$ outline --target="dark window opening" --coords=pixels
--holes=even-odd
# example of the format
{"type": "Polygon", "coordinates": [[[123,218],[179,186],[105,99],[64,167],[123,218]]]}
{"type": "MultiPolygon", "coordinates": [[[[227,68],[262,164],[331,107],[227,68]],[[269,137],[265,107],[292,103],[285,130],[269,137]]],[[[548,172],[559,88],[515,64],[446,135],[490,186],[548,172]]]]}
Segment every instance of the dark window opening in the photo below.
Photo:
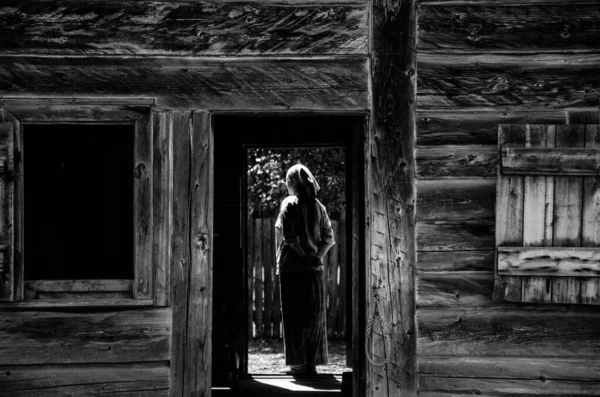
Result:
{"type": "Polygon", "coordinates": [[[134,131],[131,125],[26,125],[23,134],[24,247],[25,280],[96,279],[133,279],[134,252],[133,175],[134,131]]]}

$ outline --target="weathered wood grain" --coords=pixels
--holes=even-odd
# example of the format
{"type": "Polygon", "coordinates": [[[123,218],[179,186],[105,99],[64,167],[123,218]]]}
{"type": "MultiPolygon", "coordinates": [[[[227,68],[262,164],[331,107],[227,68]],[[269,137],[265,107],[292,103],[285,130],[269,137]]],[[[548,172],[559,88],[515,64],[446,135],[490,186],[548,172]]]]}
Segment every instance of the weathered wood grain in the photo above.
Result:
{"type": "Polygon", "coordinates": [[[440,111],[420,110],[417,114],[417,145],[422,146],[463,145],[497,145],[497,136],[498,124],[564,124],[566,120],[565,112],[553,110],[515,111],[464,111],[458,109],[454,110],[440,111]]]}
{"type": "MultiPolygon", "coordinates": [[[[583,177],[555,176],[554,216],[553,225],[553,247],[572,247],[581,246],[582,240],[581,234],[583,197],[583,177]]],[[[580,303],[580,279],[568,277],[558,277],[553,279],[552,292],[552,301],[559,303],[580,303]]],[[[585,128],[580,125],[556,126],[556,147],[583,148],[585,141],[585,128]]]]}
{"type": "Polygon", "coordinates": [[[417,173],[418,179],[465,178],[472,178],[476,177],[487,178],[495,178],[497,171],[498,152],[494,146],[484,145],[446,145],[444,146],[419,147],[416,149],[417,167],[417,173]]]}
{"type": "Polygon", "coordinates": [[[537,306],[528,307],[520,305],[500,305],[496,306],[465,309],[438,308],[440,309],[420,308],[417,314],[419,334],[418,349],[419,356],[433,355],[464,356],[485,356],[568,357],[595,358],[600,354],[600,336],[597,331],[600,324],[600,317],[595,310],[560,310],[556,307],[548,308],[537,306]]]}
{"type": "Polygon", "coordinates": [[[0,365],[83,363],[162,361],[169,360],[171,323],[170,309],[110,311],[92,313],[69,311],[54,312],[32,311],[21,312],[17,311],[5,311],[0,319],[0,349],[3,353],[0,357],[0,365]]]}
{"type": "MultiPolygon", "coordinates": [[[[484,4],[493,5],[523,5],[523,0],[419,0],[418,3],[421,6],[444,5],[480,5],[484,4]]],[[[527,4],[564,4],[564,0],[527,0],[527,4]]],[[[597,4],[595,0],[572,0],[570,4],[597,4]]]]}
{"type": "Polygon", "coordinates": [[[364,110],[368,108],[367,93],[367,70],[365,59],[352,58],[290,59],[236,59],[228,58],[196,59],[180,58],[175,62],[169,58],[35,57],[7,57],[0,57],[0,90],[5,95],[34,96],[147,96],[156,97],[157,106],[167,108],[193,108],[218,110],[364,110]]]}
{"type": "Polygon", "coordinates": [[[496,5],[486,2],[477,4],[445,6],[441,5],[421,7],[419,11],[419,51],[445,51],[482,52],[489,53],[493,51],[552,51],[597,50],[599,44],[596,38],[600,32],[596,17],[600,11],[599,5],[566,3],[544,5],[540,4],[496,5]]]}
{"type": "Polygon", "coordinates": [[[104,310],[108,308],[112,309],[149,307],[153,306],[153,300],[135,300],[130,297],[126,299],[93,299],[61,300],[32,300],[24,301],[4,302],[0,303],[0,309],[17,310],[45,310],[86,309],[86,310],[102,308],[104,310]]]}
{"type": "Polygon", "coordinates": [[[494,271],[494,264],[495,254],[493,250],[487,251],[418,251],[417,258],[417,270],[430,272],[441,271],[485,271],[489,272],[494,271]]]}
{"type": "Polygon", "coordinates": [[[156,112],[152,114],[153,132],[152,191],[153,241],[152,253],[154,262],[153,298],[157,306],[168,306],[170,301],[170,277],[172,220],[173,172],[172,168],[173,154],[173,144],[172,121],[170,112],[156,112]]]}
{"type": "Polygon", "coordinates": [[[575,277],[592,277],[600,275],[600,248],[567,247],[498,247],[498,274],[529,276],[529,275],[548,276],[575,277]]]}
{"type": "MultiPolygon", "coordinates": [[[[376,0],[371,3],[370,60],[371,84],[371,110],[368,139],[365,144],[368,149],[365,172],[366,186],[366,214],[371,223],[366,233],[366,307],[374,305],[376,297],[380,300],[389,325],[389,337],[392,347],[389,353],[384,353],[383,338],[374,338],[372,352],[389,361],[381,367],[366,363],[366,391],[358,387],[353,388],[353,397],[396,396],[401,389],[403,396],[417,396],[417,388],[414,269],[416,260],[415,223],[416,187],[416,169],[414,148],[416,139],[416,53],[417,41],[416,0],[396,1],[376,0]],[[384,236],[385,243],[380,253],[376,237],[378,233],[384,236]],[[384,214],[382,218],[376,218],[376,213],[384,214]]],[[[375,320],[374,329],[378,329],[379,320],[375,320]]]]}
{"type": "MultiPolygon", "coordinates": [[[[256,239],[253,252],[254,252],[254,296],[254,304],[255,308],[254,313],[255,333],[255,337],[262,338],[264,333],[263,312],[263,290],[264,292],[262,273],[263,266],[262,245],[264,243],[263,239],[256,239]]],[[[254,234],[259,236],[263,235],[263,226],[262,222],[256,222],[254,226],[254,234]]]]}
{"type": "Polygon", "coordinates": [[[494,274],[490,272],[420,272],[417,277],[417,308],[428,307],[458,307],[481,306],[492,304],[492,296],[494,281],[494,274]]]}
{"type": "Polygon", "coordinates": [[[487,221],[495,219],[495,194],[496,182],[488,179],[467,179],[459,180],[446,179],[442,180],[418,180],[417,185],[418,196],[416,221],[441,221],[482,220],[487,221]]]}
{"type": "Polygon", "coordinates": [[[173,133],[173,220],[171,270],[171,302],[172,324],[170,368],[170,397],[179,397],[183,396],[186,357],[188,353],[186,348],[189,284],[191,260],[190,233],[190,170],[191,134],[190,130],[191,118],[191,111],[172,111],[173,133]]]}
{"type": "MultiPolygon", "coordinates": [[[[598,177],[584,177],[583,182],[582,235],[582,246],[587,247],[600,247],[600,185],[598,177]]],[[[600,304],[600,278],[596,277],[595,278],[583,279],[580,282],[580,296],[582,304],[600,304]]],[[[586,148],[600,148],[600,129],[597,125],[587,125],[585,133],[585,144],[586,148]]],[[[581,117],[589,117],[594,115],[578,115],[581,117]]],[[[598,117],[598,113],[594,116],[598,117]]],[[[597,118],[594,122],[598,122],[597,118]]]]}
{"type": "Polygon", "coordinates": [[[156,1],[115,2],[105,0],[87,4],[77,0],[63,0],[59,2],[6,1],[0,9],[0,54],[97,55],[158,55],[165,56],[282,55],[367,54],[367,7],[358,5],[290,5],[285,6],[254,3],[241,4],[216,2],[156,1]]]}
{"type": "Polygon", "coordinates": [[[458,357],[452,356],[424,356],[419,359],[419,373],[423,375],[446,377],[470,378],[507,379],[521,379],[540,380],[544,379],[582,381],[600,381],[600,361],[591,358],[533,357],[511,357],[491,356],[487,357],[475,356],[458,357]]]}
{"type": "Polygon", "coordinates": [[[441,109],[479,107],[490,109],[517,110],[531,109],[535,110],[590,106],[596,106],[600,95],[594,88],[600,86],[600,76],[596,72],[600,54],[558,54],[534,55],[517,53],[497,55],[457,55],[420,53],[418,63],[418,108],[424,110],[431,108],[441,109]]]}
{"type": "Polygon", "coordinates": [[[598,173],[600,164],[600,149],[550,148],[507,148],[502,151],[501,167],[503,175],[563,175],[586,176],[594,176],[598,173]]]}
{"type": "Polygon", "coordinates": [[[184,396],[208,395],[210,391],[212,367],[212,340],[213,324],[212,320],[213,302],[212,298],[213,290],[213,228],[214,182],[213,159],[214,142],[210,114],[203,112],[193,112],[192,116],[190,166],[190,214],[191,260],[189,272],[187,332],[185,364],[184,396]]]}
{"type": "Polygon", "coordinates": [[[25,281],[25,289],[38,292],[99,292],[103,291],[112,292],[130,292],[132,287],[132,280],[123,280],[114,279],[110,280],[31,280],[25,281]]]}
{"type": "Polygon", "coordinates": [[[42,366],[0,366],[0,387],[3,397],[33,397],[42,395],[50,397],[77,396],[105,394],[124,395],[134,397],[150,396],[155,397],[167,397],[169,387],[169,368],[166,362],[153,363],[86,365],[42,366]]]}
{"type": "Polygon", "coordinates": [[[0,241],[5,248],[0,253],[2,260],[0,275],[0,301],[10,301],[15,299],[15,283],[16,279],[15,274],[16,267],[14,261],[14,200],[15,188],[13,175],[9,174],[14,172],[14,147],[15,125],[12,121],[5,121],[5,117],[0,117],[0,148],[4,164],[2,173],[0,176],[0,217],[2,220],[0,227],[0,241]]]}
{"type": "Polygon", "coordinates": [[[265,326],[264,331],[264,335],[268,338],[272,336],[272,320],[273,298],[273,281],[274,251],[273,246],[274,227],[274,223],[270,218],[262,219],[263,225],[263,236],[267,237],[266,241],[264,241],[264,251],[266,254],[263,259],[264,267],[264,322],[265,326]]]}
{"type": "MultiPolygon", "coordinates": [[[[523,234],[523,200],[524,178],[520,176],[511,176],[503,177],[498,169],[496,196],[496,214],[495,245],[522,246],[523,234]]],[[[518,277],[497,277],[494,288],[495,299],[516,302],[520,302],[522,298],[522,280],[518,277]]],[[[518,146],[524,146],[526,138],[526,127],[522,125],[500,125],[498,129],[498,148],[518,146]]]]}
{"type": "Polygon", "coordinates": [[[134,252],[134,270],[133,295],[135,299],[151,299],[153,290],[153,274],[154,266],[152,254],[153,248],[152,173],[153,169],[152,162],[152,152],[153,132],[149,113],[140,116],[135,123],[134,148],[134,168],[133,172],[134,180],[134,225],[135,229],[134,252]]]}
{"type": "MultiPolygon", "coordinates": [[[[523,218],[523,245],[528,246],[552,246],[553,238],[553,229],[552,225],[553,219],[554,195],[554,178],[550,176],[532,176],[526,175],[524,179],[523,218]]],[[[551,279],[537,276],[522,278],[522,302],[551,302],[551,279]]],[[[526,125],[526,147],[532,147],[553,148],[555,143],[555,127],[542,125],[526,125]]]]}
{"type": "Polygon", "coordinates": [[[540,379],[494,379],[441,377],[422,375],[419,379],[419,390],[429,397],[429,392],[448,393],[447,396],[465,395],[498,396],[587,396],[600,396],[598,389],[600,381],[574,381],[552,380],[544,378],[540,379]]]}
{"type": "Polygon", "coordinates": [[[494,247],[494,223],[490,221],[438,221],[434,222],[419,222],[417,225],[417,247],[419,251],[473,251],[492,250],[494,247]]]}

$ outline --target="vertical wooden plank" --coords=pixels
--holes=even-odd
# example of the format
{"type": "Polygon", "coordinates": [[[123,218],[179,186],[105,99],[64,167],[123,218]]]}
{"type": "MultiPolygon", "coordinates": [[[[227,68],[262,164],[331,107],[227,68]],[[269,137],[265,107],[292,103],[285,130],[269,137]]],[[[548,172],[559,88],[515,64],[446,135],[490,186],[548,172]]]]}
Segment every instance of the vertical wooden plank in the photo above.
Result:
{"type": "Polygon", "coordinates": [[[272,337],[272,321],[273,287],[272,279],[273,275],[273,257],[272,253],[273,243],[273,229],[270,218],[262,218],[263,226],[263,233],[262,237],[264,240],[263,244],[264,272],[264,317],[263,321],[264,327],[264,336],[268,338],[272,337]]]}
{"type": "MultiPolygon", "coordinates": [[[[552,246],[552,219],[554,188],[554,178],[550,176],[524,176],[524,201],[523,246],[552,246]]],[[[524,276],[522,280],[522,302],[551,302],[551,287],[552,283],[550,277],[532,277],[524,276]]],[[[526,125],[526,147],[553,147],[555,139],[555,126],[539,125],[526,125]]]]}
{"type": "Polygon", "coordinates": [[[346,261],[347,256],[346,249],[347,248],[346,241],[346,220],[345,213],[342,212],[336,237],[336,243],[338,247],[339,257],[338,263],[339,275],[338,308],[337,312],[335,329],[339,337],[345,338],[346,322],[346,310],[347,272],[346,274],[347,268],[346,261]]]}
{"type": "MultiPolygon", "coordinates": [[[[582,246],[587,247],[600,247],[600,177],[583,177],[583,201],[582,224],[582,246]]],[[[599,305],[600,303],[600,277],[584,278],[580,279],[581,291],[581,303],[599,305]]],[[[585,131],[585,148],[596,148],[600,147],[600,125],[587,125],[585,131]]]]}
{"type": "MultiPolygon", "coordinates": [[[[523,242],[523,176],[503,176],[499,167],[497,182],[496,211],[496,246],[521,246],[523,242]]],[[[521,277],[504,277],[496,276],[495,291],[496,299],[514,302],[520,302],[522,298],[522,288],[521,277]]],[[[499,157],[503,148],[507,146],[525,146],[526,129],[524,125],[500,125],[498,139],[499,157]]]]}
{"type": "Polygon", "coordinates": [[[210,394],[212,349],[211,339],[212,327],[212,264],[214,185],[213,158],[213,142],[210,115],[204,112],[193,112],[192,117],[191,135],[190,184],[190,233],[191,241],[190,254],[190,265],[188,294],[186,354],[184,396],[194,397],[210,394]]]}
{"type": "MultiPolygon", "coordinates": [[[[382,366],[367,364],[367,387],[364,396],[415,396],[417,392],[414,267],[416,256],[415,227],[415,144],[416,136],[415,117],[416,95],[416,51],[417,45],[416,0],[376,0],[371,3],[371,29],[370,33],[371,53],[371,112],[367,159],[369,163],[365,177],[371,181],[367,186],[367,215],[370,223],[368,234],[366,258],[367,268],[366,302],[367,308],[374,304],[374,299],[380,299],[387,322],[391,326],[387,330],[392,346],[388,362],[382,366]],[[376,225],[374,221],[382,213],[383,221],[376,225]],[[384,241],[384,250],[379,250],[379,240],[384,241]]],[[[374,343],[383,348],[383,337],[374,338],[374,343]]]]}
{"type": "Polygon", "coordinates": [[[154,273],[154,301],[156,306],[169,306],[171,248],[172,208],[173,181],[172,168],[172,121],[170,112],[158,112],[153,115],[153,222],[153,257],[155,264],[154,273]]]}
{"type": "Polygon", "coordinates": [[[0,230],[0,244],[8,247],[4,250],[0,251],[0,301],[10,301],[15,299],[15,273],[14,252],[15,248],[14,233],[14,174],[14,146],[15,126],[13,122],[9,121],[0,121],[0,143],[1,155],[4,159],[4,174],[0,175],[0,209],[2,222],[0,230]]]}
{"type": "Polygon", "coordinates": [[[252,217],[248,215],[247,224],[247,299],[247,309],[248,315],[247,314],[248,326],[248,338],[253,338],[253,310],[254,304],[253,300],[254,292],[254,240],[256,237],[254,231],[254,223],[252,217]]]}
{"type": "Polygon", "coordinates": [[[134,159],[134,199],[135,251],[135,267],[133,293],[135,299],[150,299],[152,292],[151,284],[152,278],[152,235],[153,231],[152,220],[152,123],[150,119],[150,115],[144,114],[135,122],[134,159]]]}
{"type": "MultiPolygon", "coordinates": [[[[277,274],[274,278],[274,292],[273,290],[274,298],[273,321],[273,338],[282,338],[282,323],[280,287],[280,282],[279,277],[277,274]]],[[[274,258],[276,258],[276,254],[277,248],[274,243],[272,254],[274,258]]],[[[271,224],[275,225],[277,218],[271,218],[271,224]]],[[[275,243],[275,227],[273,227],[274,232],[272,238],[275,243]]],[[[277,265],[275,261],[275,268],[277,265]]]]}
{"type": "MultiPolygon", "coordinates": [[[[581,246],[581,219],[583,199],[583,177],[572,177],[556,176],[555,181],[554,232],[554,246],[559,247],[569,246],[574,247],[581,246]]],[[[554,277],[552,288],[552,303],[580,303],[580,279],[571,277],[554,277]]],[[[582,125],[557,125],[556,130],[556,147],[584,147],[585,131],[582,125]]]]}
{"type": "Polygon", "coordinates": [[[257,338],[262,338],[264,333],[263,320],[263,251],[262,247],[263,243],[262,222],[260,218],[255,218],[254,221],[255,245],[254,250],[254,262],[255,276],[254,280],[255,286],[254,293],[254,308],[255,336],[257,338]]]}
{"type": "Polygon", "coordinates": [[[187,351],[186,347],[187,331],[188,289],[190,258],[189,200],[190,196],[189,174],[190,166],[190,112],[173,111],[172,116],[173,146],[173,223],[171,269],[171,294],[172,328],[170,374],[170,397],[182,397],[184,389],[184,379],[187,351]]]}

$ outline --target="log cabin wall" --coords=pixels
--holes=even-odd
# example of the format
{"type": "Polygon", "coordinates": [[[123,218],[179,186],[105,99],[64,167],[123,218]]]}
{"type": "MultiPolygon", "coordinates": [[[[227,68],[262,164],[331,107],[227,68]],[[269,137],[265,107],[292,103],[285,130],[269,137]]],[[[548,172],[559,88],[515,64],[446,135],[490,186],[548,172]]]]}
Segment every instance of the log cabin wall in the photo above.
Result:
{"type": "MultiPolygon", "coordinates": [[[[150,114],[154,142],[152,184],[154,224],[152,253],[156,269],[154,284],[168,287],[154,293],[155,304],[146,302],[145,306],[53,305],[33,308],[26,303],[3,303],[0,321],[0,392],[1,396],[57,395],[87,395],[98,391],[129,396],[187,396],[208,394],[211,375],[210,322],[210,231],[212,196],[210,183],[212,147],[211,115],[216,112],[310,113],[315,112],[362,114],[368,113],[368,3],[359,0],[211,2],[181,0],[145,1],[92,0],[28,1],[7,0],[0,4],[0,108],[6,99],[49,98],[74,98],[64,110],[92,121],[97,107],[78,104],[78,99],[85,98],[86,103],[111,103],[112,98],[152,99],[150,114]]],[[[51,100],[30,110],[38,118],[54,105],[51,100]]],[[[8,105],[2,109],[3,120],[12,116],[8,105]]]]}
{"type": "Polygon", "coordinates": [[[543,304],[513,304],[493,301],[498,124],[596,124],[600,121],[598,103],[600,42],[596,40],[600,17],[600,7],[593,1],[501,1],[421,0],[418,7],[417,184],[417,303],[419,378],[419,395],[436,397],[475,394],[485,396],[514,395],[594,395],[598,391],[600,344],[600,311],[590,306],[543,304]]]}

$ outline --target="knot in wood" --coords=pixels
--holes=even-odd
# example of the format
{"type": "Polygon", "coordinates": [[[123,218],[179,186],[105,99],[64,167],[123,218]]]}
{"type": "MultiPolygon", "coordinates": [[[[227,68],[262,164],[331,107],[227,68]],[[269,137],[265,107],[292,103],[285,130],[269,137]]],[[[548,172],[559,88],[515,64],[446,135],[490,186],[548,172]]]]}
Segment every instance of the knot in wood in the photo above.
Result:
{"type": "Polygon", "coordinates": [[[146,164],[140,163],[136,165],[134,171],[134,177],[138,179],[142,178],[142,177],[145,173],[146,168],[145,165],[146,164]]]}
{"type": "Polygon", "coordinates": [[[464,21],[466,19],[467,15],[466,13],[455,13],[453,16],[455,21],[464,21]]]}

